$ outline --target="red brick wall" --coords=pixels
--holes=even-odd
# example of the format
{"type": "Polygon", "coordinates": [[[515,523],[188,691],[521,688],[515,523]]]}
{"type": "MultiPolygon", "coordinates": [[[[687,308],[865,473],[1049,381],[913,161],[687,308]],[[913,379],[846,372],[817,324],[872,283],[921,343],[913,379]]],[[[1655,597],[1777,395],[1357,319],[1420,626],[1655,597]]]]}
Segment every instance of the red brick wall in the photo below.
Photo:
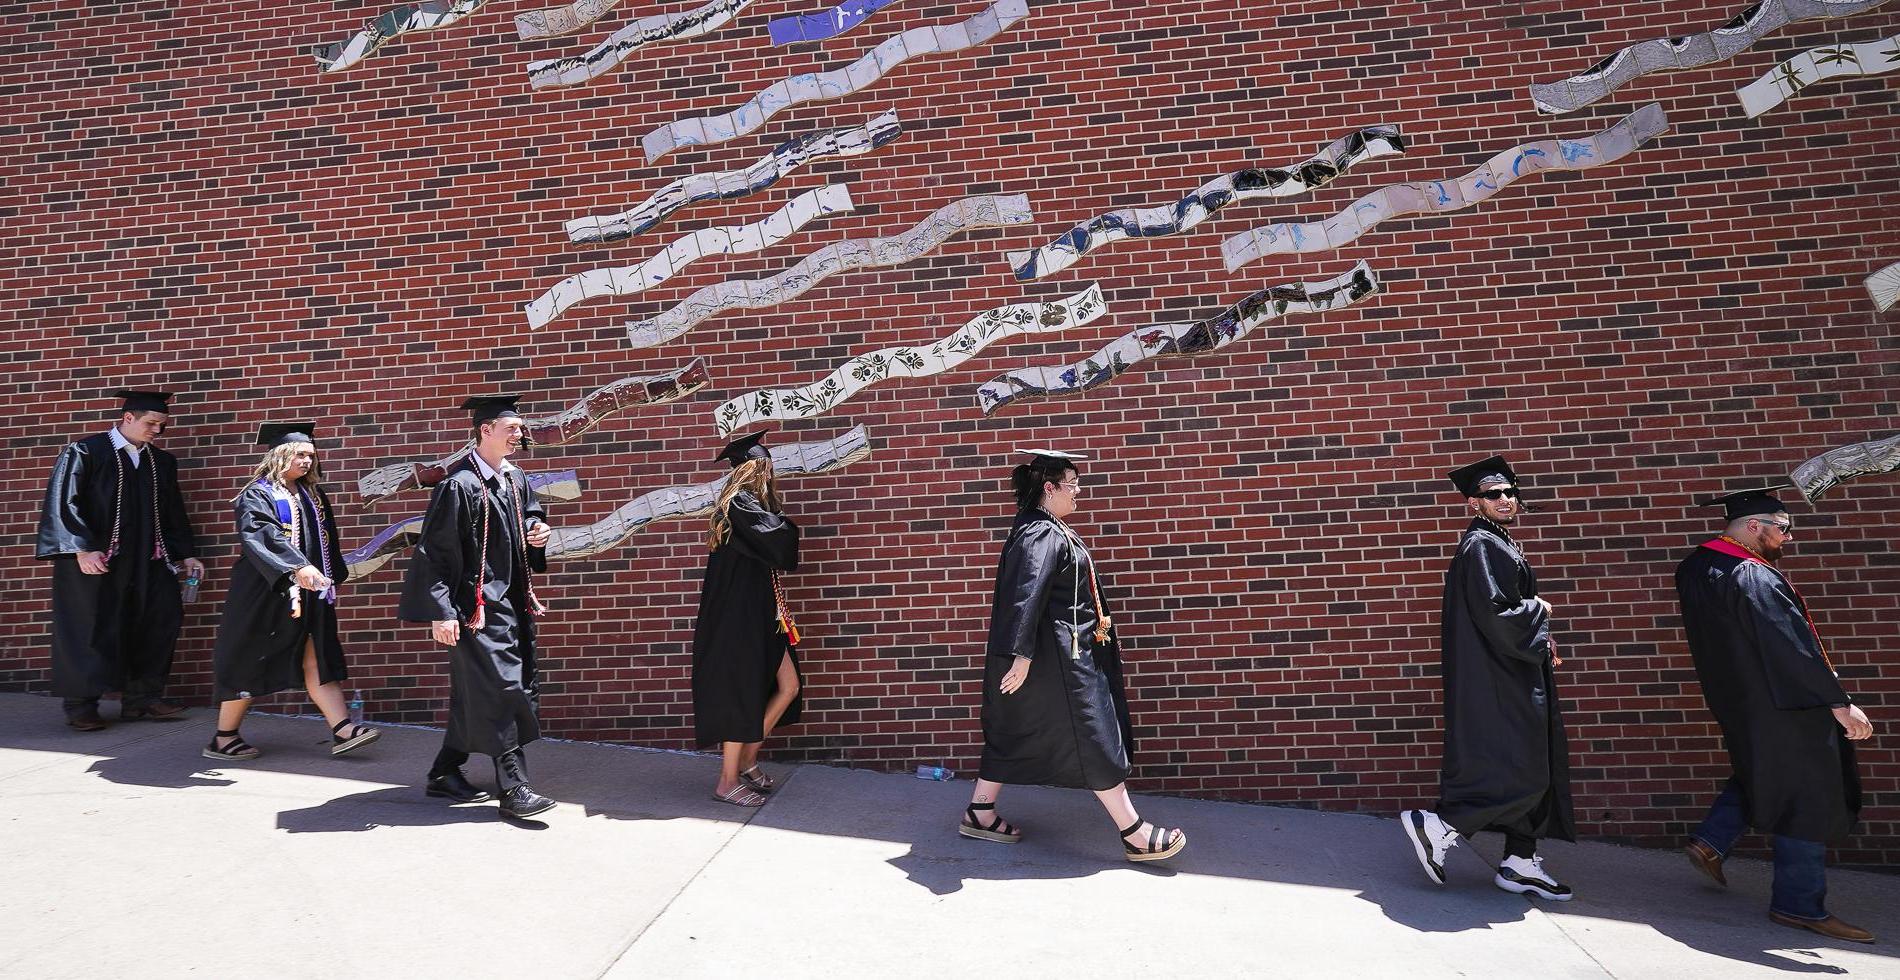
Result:
{"type": "MultiPolygon", "coordinates": [[[[6,400],[0,685],[45,689],[46,573],[29,558],[41,482],[60,444],[103,427],[112,405],[79,395],[133,382],[181,390],[175,451],[214,573],[180,640],[177,692],[202,704],[222,579],[235,549],[225,505],[254,456],[248,438],[259,419],[318,418],[332,485],[348,489],[369,467],[444,452],[460,437],[452,403],[470,392],[519,391],[545,413],[612,379],[708,357],[715,384],[686,402],[629,412],[528,465],[582,470],[586,498],[554,509],[556,523],[581,524],[645,490],[718,476],[710,408],[749,387],[809,381],[854,352],[934,340],[988,307],[1104,285],[1112,314],[1071,334],[1001,345],[945,377],[882,384],[824,419],[787,427],[807,439],[869,425],[877,455],[840,474],[788,483],[790,508],[811,533],[791,594],[806,633],[807,720],[774,744],[783,756],[898,769],[923,761],[973,768],[981,646],[1012,445],[1085,446],[1096,454],[1078,519],[1119,593],[1144,790],[1383,813],[1431,798],[1438,764],[1438,584],[1462,516],[1440,473],[1493,450],[1511,453],[1545,508],[1522,533],[1558,610],[1579,814],[1587,833],[1666,844],[1700,814],[1725,767],[1679,631],[1670,574],[1683,550],[1716,525],[1689,497],[1781,473],[1826,447],[1894,433],[1899,314],[1877,316],[1860,281],[1900,253],[1894,78],[1828,84],[1753,124],[1732,92],[1796,50],[1900,31],[1900,9],[1789,29],[1724,65],[1639,79],[1599,107],[1556,119],[1535,115],[1525,85],[1582,70],[1623,43],[1717,25],[1732,4],[1450,3],[1047,3],[987,47],[911,61],[864,95],[784,111],[754,136],[643,165],[638,137],[671,118],[726,110],[790,73],[839,67],[901,29],[968,18],[982,2],[898,5],[832,42],[771,49],[764,22],[819,5],[765,0],[708,40],[656,47],[590,86],[535,93],[522,70],[530,59],[583,49],[649,5],[619,10],[575,39],[519,43],[511,17],[540,3],[496,0],[464,24],[400,40],[354,71],[320,78],[306,49],[347,36],[387,1],[266,4],[149,2],[11,4],[0,43],[6,400]],[[1650,99],[1665,104],[1673,131],[1619,165],[1529,178],[1466,213],[1385,224],[1346,249],[1222,271],[1221,238],[1271,220],[1318,220],[1387,182],[1460,174],[1521,140],[1591,134],[1650,99]],[[1007,367],[1076,359],[1136,326],[1208,316],[1264,284],[1334,276],[1364,257],[1387,291],[1347,311],[1285,320],[1220,354],[1142,369],[1090,394],[983,419],[971,389],[1007,367]],[[1106,209],[1168,203],[1216,174],[1298,161],[1337,136],[1377,122],[1402,125],[1413,149],[1361,167],[1307,199],[1235,205],[1189,235],[1116,245],[1046,282],[1018,286],[1002,258],[1106,209]],[[1029,194],[1036,226],[966,235],[910,267],[834,277],[792,304],[712,320],[671,345],[631,351],[621,327],[724,277],[769,275],[832,240],[899,233],[939,206],[973,192],[1029,194]],[[708,259],[636,301],[596,300],[531,334],[517,308],[562,275],[641,259],[686,230],[758,220],[799,191],[847,180],[860,206],[760,255],[708,259]],[[562,220],[623,207],[688,171],[735,169],[810,128],[854,124],[895,105],[906,134],[874,155],[805,166],[767,192],[687,210],[633,242],[585,250],[565,243],[562,220]]],[[[677,520],[550,578],[545,713],[553,734],[678,747],[690,737],[689,660],[704,524],[677,520]]],[[[1805,509],[1788,567],[1812,601],[1850,689],[1885,731],[1861,753],[1871,804],[1849,860],[1900,862],[1900,697],[1900,479],[1870,478],[1805,509]]],[[[399,565],[346,590],[353,682],[375,719],[436,722],[446,693],[441,651],[393,616],[399,565]]],[[[349,544],[424,504],[413,495],[367,510],[340,493],[349,544]]]]}

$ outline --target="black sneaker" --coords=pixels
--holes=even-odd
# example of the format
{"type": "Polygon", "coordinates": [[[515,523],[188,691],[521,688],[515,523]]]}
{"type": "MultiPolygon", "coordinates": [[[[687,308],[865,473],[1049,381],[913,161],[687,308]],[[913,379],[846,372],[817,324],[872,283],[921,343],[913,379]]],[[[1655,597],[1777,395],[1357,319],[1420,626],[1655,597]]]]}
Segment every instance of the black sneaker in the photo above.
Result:
{"type": "Polygon", "coordinates": [[[1519,894],[1526,894],[1552,901],[1569,901],[1573,896],[1572,888],[1555,881],[1542,867],[1540,857],[1522,858],[1507,856],[1498,868],[1495,883],[1500,889],[1519,894]]]}

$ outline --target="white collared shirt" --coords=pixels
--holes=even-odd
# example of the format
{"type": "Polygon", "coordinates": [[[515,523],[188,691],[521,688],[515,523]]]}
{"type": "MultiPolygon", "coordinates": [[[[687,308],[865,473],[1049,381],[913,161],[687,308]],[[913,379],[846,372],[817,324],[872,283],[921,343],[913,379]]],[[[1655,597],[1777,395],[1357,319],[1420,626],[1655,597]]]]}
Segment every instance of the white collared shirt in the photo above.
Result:
{"type": "Polygon", "coordinates": [[[516,468],[504,459],[499,471],[489,466],[479,453],[470,453],[479,474],[484,480],[495,479],[498,475],[512,471],[516,468]]]}
{"type": "Polygon", "coordinates": [[[142,461],[142,447],[135,445],[123,436],[116,426],[108,430],[107,434],[114,447],[115,451],[125,451],[129,456],[132,464],[136,469],[142,461]]]}

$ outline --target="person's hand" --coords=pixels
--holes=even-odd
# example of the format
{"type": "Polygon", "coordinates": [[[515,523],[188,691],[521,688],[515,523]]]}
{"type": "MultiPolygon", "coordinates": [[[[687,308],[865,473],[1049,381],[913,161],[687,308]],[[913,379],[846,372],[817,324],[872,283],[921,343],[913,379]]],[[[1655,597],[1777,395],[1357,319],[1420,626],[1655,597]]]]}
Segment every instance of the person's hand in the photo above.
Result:
{"type": "Polygon", "coordinates": [[[188,578],[194,578],[201,579],[204,577],[205,569],[202,563],[196,558],[187,558],[183,560],[182,565],[188,578]]]}
{"type": "Polygon", "coordinates": [[[320,591],[327,588],[333,584],[331,580],[323,575],[317,567],[310,565],[305,565],[292,573],[292,577],[300,588],[311,591],[320,591]]]}
{"type": "Polygon", "coordinates": [[[1028,657],[1016,656],[1011,666],[1001,679],[999,685],[1001,693],[1006,694],[1012,693],[1020,688],[1026,679],[1031,661],[1028,657]]]}
{"type": "Polygon", "coordinates": [[[546,545],[551,536],[552,530],[550,526],[540,520],[531,520],[525,536],[526,542],[529,546],[540,548],[546,545]]]}
{"type": "Polygon", "coordinates": [[[458,621],[451,619],[451,620],[432,621],[432,635],[436,642],[446,646],[454,646],[459,640],[460,625],[458,621]]]}
{"type": "Polygon", "coordinates": [[[104,552],[90,551],[77,553],[77,561],[82,573],[90,575],[101,575],[107,573],[108,567],[104,552]]]}
{"type": "Polygon", "coordinates": [[[1533,599],[1540,604],[1548,617],[1552,612],[1552,606],[1543,596],[1537,596],[1533,599]]]}
{"type": "Polygon", "coordinates": [[[1871,722],[1857,705],[1849,704],[1842,707],[1832,709],[1832,714],[1845,731],[1848,739],[1855,741],[1869,739],[1873,733],[1871,722]]]}

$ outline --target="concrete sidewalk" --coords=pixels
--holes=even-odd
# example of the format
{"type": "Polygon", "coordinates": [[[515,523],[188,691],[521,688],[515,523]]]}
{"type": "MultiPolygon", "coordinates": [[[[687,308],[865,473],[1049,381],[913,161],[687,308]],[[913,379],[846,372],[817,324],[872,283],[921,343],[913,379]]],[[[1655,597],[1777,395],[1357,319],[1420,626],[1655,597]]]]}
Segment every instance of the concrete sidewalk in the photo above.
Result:
{"type": "MultiPolygon", "coordinates": [[[[359,756],[331,759],[320,721],[254,716],[244,733],[266,756],[229,766],[199,757],[214,720],[205,708],[183,723],[133,723],[88,736],[63,729],[53,699],[0,694],[0,828],[7,882],[0,892],[0,977],[621,978],[765,976],[819,977],[1226,976],[1472,976],[1729,978],[1811,972],[1900,979],[1900,877],[1833,870],[1829,906],[1884,939],[1872,948],[1833,943],[1766,921],[1767,864],[1735,860],[1726,892],[1701,879],[1679,854],[1599,844],[1547,845],[1548,863],[1580,896],[1569,904],[1541,904],[1494,889],[1488,864],[1466,846],[1453,851],[1449,886],[1427,882],[1394,820],[1169,798],[1142,799],[1143,816],[1189,830],[1188,850],[1158,868],[1127,864],[1103,811],[1086,792],[1012,788],[1001,807],[1029,836],[1013,847],[961,839],[953,831],[971,785],[814,766],[768,766],[785,784],[765,808],[750,812],[711,800],[712,758],[589,744],[540,743],[530,751],[536,786],[563,802],[540,823],[509,824],[488,804],[453,807],[423,796],[418,782],[440,740],[436,732],[393,728],[359,756]]],[[[1500,842],[1485,837],[1475,850],[1495,860],[1500,842]]],[[[469,771],[483,785],[491,776],[480,759],[469,771]]]]}

